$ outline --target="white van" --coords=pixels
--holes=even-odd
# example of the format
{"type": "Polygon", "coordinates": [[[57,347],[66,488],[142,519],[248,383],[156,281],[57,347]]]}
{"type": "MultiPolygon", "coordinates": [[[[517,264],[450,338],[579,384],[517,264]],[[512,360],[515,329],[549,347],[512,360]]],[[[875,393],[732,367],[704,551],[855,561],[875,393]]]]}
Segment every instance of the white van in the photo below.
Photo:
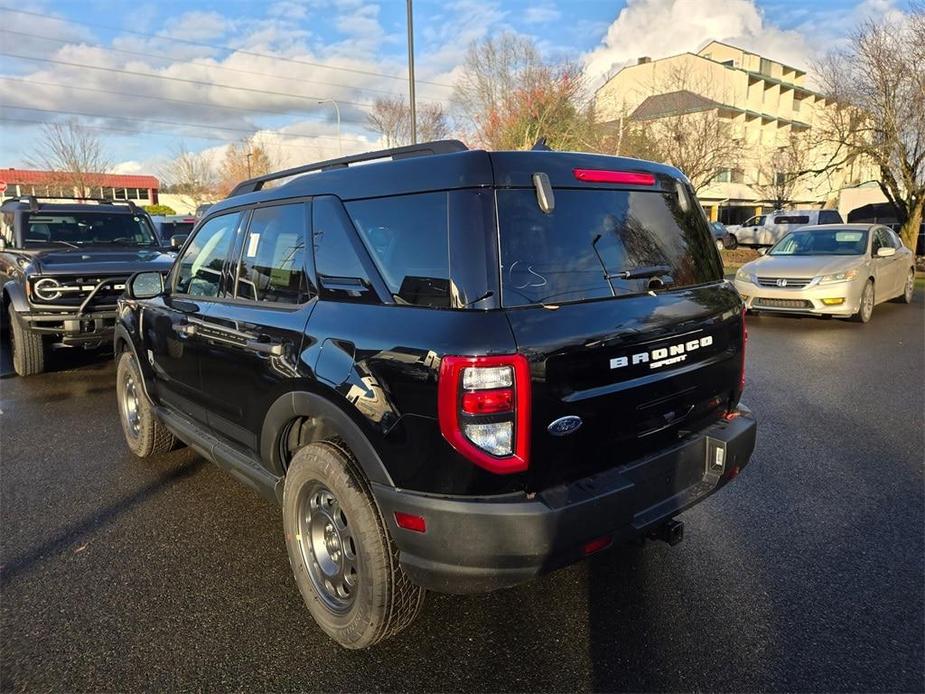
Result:
{"type": "Polygon", "coordinates": [[[840,224],[845,223],[837,210],[792,210],[790,211],[777,211],[769,214],[752,217],[738,228],[730,231],[736,238],[738,245],[760,247],[769,247],[776,243],[788,233],[801,227],[809,225],[826,224],[840,224]]]}

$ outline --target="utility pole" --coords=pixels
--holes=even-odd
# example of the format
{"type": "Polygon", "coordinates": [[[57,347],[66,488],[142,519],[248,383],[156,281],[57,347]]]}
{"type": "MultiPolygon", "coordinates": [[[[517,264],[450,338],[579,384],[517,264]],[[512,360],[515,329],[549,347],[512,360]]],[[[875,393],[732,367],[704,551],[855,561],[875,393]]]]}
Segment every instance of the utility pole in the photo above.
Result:
{"type": "Polygon", "coordinates": [[[412,0],[406,0],[407,18],[408,46],[408,68],[410,100],[411,138],[412,144],[417,144],[415,90],[414,67],[413,26],[413,15],[412,0]]]}
{"type": "Polygon", "coordinates": [[[251,178],[251,158],[254,154],[249,150],[246,155],[247,174],[248,178],[251,178]]]}

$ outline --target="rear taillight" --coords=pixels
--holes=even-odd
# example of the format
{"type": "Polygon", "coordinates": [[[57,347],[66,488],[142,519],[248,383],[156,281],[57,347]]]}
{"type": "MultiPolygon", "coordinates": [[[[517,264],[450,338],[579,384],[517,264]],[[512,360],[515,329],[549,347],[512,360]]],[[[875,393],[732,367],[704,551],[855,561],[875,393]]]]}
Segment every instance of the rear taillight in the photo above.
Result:
{"type": "Polygon", "coordinates": [[[520,472],[528,468],[530,424],[530,379],[528,361],[521,355],[475,357],[467,356],[445,356],[441,361],[438,386],[438,417],[442,435],[458,452],[472,462],[492,472],[502,474],[520,472]]]}

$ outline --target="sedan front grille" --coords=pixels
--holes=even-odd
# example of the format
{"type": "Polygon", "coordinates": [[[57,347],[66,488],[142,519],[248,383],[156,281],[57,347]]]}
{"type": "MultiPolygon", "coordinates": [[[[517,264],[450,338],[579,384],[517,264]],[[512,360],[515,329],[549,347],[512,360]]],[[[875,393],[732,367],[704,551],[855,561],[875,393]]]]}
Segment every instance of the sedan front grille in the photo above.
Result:
{"type": "Polygon", "coordinates": [[[788,277],[784,278],[772,277],[759,277],[757,278],[759,286],[765,287],[782,288],[789,288],[798,289],[807,287],[813,280],[813,278],[794,278],[788,277]]]}
{"type": "Polygon", "coordinates": [[[770,308],[798,309],[809,308],[813,308],[812,302],[805,300],[785,299],[763,298],[756,298],[753,303],[754,306],[770,308]]]}

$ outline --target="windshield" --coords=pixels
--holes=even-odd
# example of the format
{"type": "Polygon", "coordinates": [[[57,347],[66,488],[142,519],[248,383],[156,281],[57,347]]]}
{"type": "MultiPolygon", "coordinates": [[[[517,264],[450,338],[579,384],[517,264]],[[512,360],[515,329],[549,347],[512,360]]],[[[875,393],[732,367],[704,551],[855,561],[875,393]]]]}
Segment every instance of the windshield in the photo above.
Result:
{"type": "Polygon", "coordinates": [[[122,213],[88,212],[39,212],[25,215],[23,220],[24,240],[26,246],[57,245],[64,247],[81,247],[95,245],[112,245],[136,247],[148,247],[157,245],[157,239],[144,216],[122,213]]]}
{"type": "Polygon", "coordinates": [[[641,293],[654,288],[672,289],[720,280],[722,271],[707,223],[699,206],[687,204],[687,211],[682,210],[675,194],[645,191],[555,189],[555,208],[549,215],[540,211],[534,189],[498,190],[497,196],[500,233],[502,304],[509,307],[550,303],[554,304],[641,293]]]}
{"type": "Polygon", "coordinates": [[[866,252],[868,235],[868,231],[836,230],[822,230],[790,232],[767,253],[774,256],[843,256],[862,255],[866,252]]]}

